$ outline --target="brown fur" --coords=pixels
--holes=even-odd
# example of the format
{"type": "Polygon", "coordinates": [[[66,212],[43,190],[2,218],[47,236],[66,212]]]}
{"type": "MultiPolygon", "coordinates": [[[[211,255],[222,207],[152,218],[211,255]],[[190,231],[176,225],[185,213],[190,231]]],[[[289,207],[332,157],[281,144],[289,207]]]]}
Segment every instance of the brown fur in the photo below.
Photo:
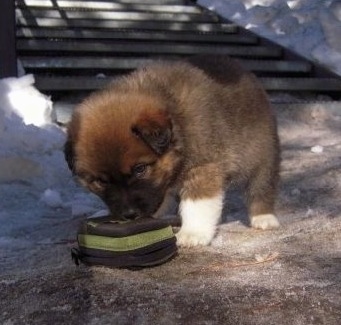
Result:
{"type": "Polygon", "coordinates": [[[199,57],[183,62],[161,62],[150,65],[116,81],[106,89],[92,95],[77,108],[68,129],[69,138],[66,144],[65,151],[69,165],[85,185],[102,197],[114,214],[123,215],[129,207],[133,207],[135,216],[145,216],[156,211],[165,198],[168,188],[176,189],[182,199],[195,200],[214,196],[231,183],[246,182],[246,195],[250,216],[273,213],[276,190],[278,179],[279,151],[275,120],[273,116],[265,93],[254,76],[241,68],[238,62],[227,57],[199,57]],[[132,172],[137,164],[147,164],[142,178],[136,178],[132,172]],[[146,208],[148,200],[153,202],[146,208]],[[140,205],[133,206],[139,201],[140,205]]]}

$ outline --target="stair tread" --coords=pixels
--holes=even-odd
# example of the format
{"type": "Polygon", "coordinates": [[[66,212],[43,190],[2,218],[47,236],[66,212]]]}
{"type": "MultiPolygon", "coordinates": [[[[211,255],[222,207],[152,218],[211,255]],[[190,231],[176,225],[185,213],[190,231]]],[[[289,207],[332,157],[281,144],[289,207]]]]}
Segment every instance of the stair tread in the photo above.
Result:
{"type": "MultiPolygon", "coordinates": [[[[311,101],[299,102],[292,102],[276,103],[272,103],[272,107],[276,110],[282,111],[285,110],[293,110],[302,112],[303,110],[307,110],[309,113],[313,110],[326,110],[330,112],[339,119],[341,118],[341,101],[319,101],[309,100],[311,101]]],[[[77,105],[78,104],[74,102],[56,101],[54,104],[54,110],[56,114],[56,119],[59,123],[63,124],[67,124],[70,120],[73,112],[77,105]]]]}
{"type": "Polygon", "coordinates": [[[69,10],[67,9],[63,10],[57,9],[29,9],[29,10],[17,8],[16,11],[16,17],[25,19],[26,17],[43,18],[51,18],[55,19],[62,18],[68,20],[82,19],[101,20],[121,20],[144,21],[160,21],[193,22],[214,22],[216,21],[212,15],[196,15],[185,13],[178,13],[156,12],[151,13],[149,12],[123,11],[105,11],[101,10],[91,11],[69,10]]]}
{"type": "Polygon", "coordinates": [[[113,31],[106,29],[99,30],[97,29],[83,29],[79,30],[65,29],[58,29],[39,27],[38,28],[32,27],[23,27],[17,29],[17,37],[29,39],[32,38],[46,38],[69,39],[74,39],[75,41],[78,39],[123,39],[128,40],[132,39],[139,40],[168,41],[180,41],[185,42],[189,41],[197,43],[233,43],[256,44],[258,40],[257,36],[247,35],[240,35],[224,33],[225,34],[207,33],[200,33],[188,31],[183,32],[161,31],[113,31]]]}
{"type": "MultiPolygon", "coordinates": [[[[177,4],[188,5],[188,0],[143,0],[143,3],[146,4],[150,5],[154,5],[158,4],[159,5],[172,4],[177,4]]],[[[117,3],[126,4],[140,4],[141,2],[141,0],[82,0],[80,1],[91,2],[109,2],[109,1],[117,3]]],[[[77,0],[75,1],[79,1],[81,0],[77,0]]],[[[55,1],[57,0],[53,0],[55,1]]]]}
{"type": "Polygon", "coordinates": [[[314,91],[312,90],[321,91],[341,91],[341,80],[334,78],[261,78],[263,86],[269,91],[281,90],[284,91],[314,91]]]}
{"type": "Polygon", "coordinates": [[[80,19],[43,18],[28,17],[17,17],[17,26],[52,27],[85,28],[98,28],[121,29],[150,30],[185,31],[215,32],[232,33],[237,31],[237,28],[235,24],[227,23],[222,24],[210,23],[179,22],[151,21],[118,20],[80,19]]]}
{"type": "Polygon", "coordinates": [[[20,51],[25,51],[36,52],[40,51],[51,52],[73,52],[108,53],[137,53],[141,54],[145,53],[152,54],[175,54],[179,55],[202,54],[227,54],[233,56],[272,57],[278,57],[282,54],[280,49],[263,46],[240,46],[236,45],[230,46],[222,45],[212,46],[197,44],[158,43],[121,42],[105,42],[87,41],[75,43],[73,42],[58,41],[38,40],[17,40],[17,49],[20,51]]]}
{"type": "MultiPolygon", "coordinates": [[[[27,57],[23,56],[21,59],[24,68],[37,69],[96,69],[111,70],[118,69],[122,70],[129,69],[133,69],[152,62],[156,59],[150,58],[143,58],[101,57],[27,57]]],[[[240,60],[243,66],[249,70],[258,71],[295,72],[308,73],[311,69],[311,64],[303,61],[264,60],[240,60]]]]}
{"type": "Polygon", "coordinates": [[[57,5],[61,9],[65,9],[72,8],[87,10],[113,10],[118,11],[127,9],[137,11],[160,12],[186,13],[197,14],[202,14],[202,9],[196,6],[190,5],[182,5],[176,4],[172,5],[162,4],[145,4],[137,3],[133,4],[129,3],[122,3],[114,2],[111,0],[90,1],[60,0],[56,0],[56,4],[49,1],[41,0],[26,0],[24,5],[19,5],[19,7],[23,7],[27,8],[31,7],[40,8],[53,8],[57,5]]]}
{"type": "MultiPolygon", "coordinates": [[[[289,90],[298,91],[302,90],[321,91],[341,91],[341,81],[333,78],[259,78],[265,89],[269,91],[277,90],[289,90]]],[[[72,76],[64,77],[49,77],[37,75],[35,77],[37,88],[43,91],[49,90],[50,91],[73,90],[89,90],[100,89],[109,83],[109,82],[115,78],[99,78],[95,76],[88,76],[76,77],[72,76]]]]}

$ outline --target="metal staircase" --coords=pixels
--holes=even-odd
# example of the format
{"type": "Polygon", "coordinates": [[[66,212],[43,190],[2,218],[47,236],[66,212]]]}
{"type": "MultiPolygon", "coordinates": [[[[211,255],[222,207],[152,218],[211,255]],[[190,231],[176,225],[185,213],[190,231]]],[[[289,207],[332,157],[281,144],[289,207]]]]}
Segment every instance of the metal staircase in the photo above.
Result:
{"type": "Polygon", "coordinates": [[[341,93],[341,79],[280,47],[246,31],[189,1],[173,0],[114,0],[16,0],[17,36],[17,46],[18,56],[27,72],[35,75],[37,88],[46,93],[53,94],[85,92],[100,88],[116,76],[127,72],[157,58],[166,58],[171,59],[198,54],[226,54],[240,59],[243,65],[256,73],[269,93],[288,92],[296,95],[327,94],[338,100],[341,93]]]}

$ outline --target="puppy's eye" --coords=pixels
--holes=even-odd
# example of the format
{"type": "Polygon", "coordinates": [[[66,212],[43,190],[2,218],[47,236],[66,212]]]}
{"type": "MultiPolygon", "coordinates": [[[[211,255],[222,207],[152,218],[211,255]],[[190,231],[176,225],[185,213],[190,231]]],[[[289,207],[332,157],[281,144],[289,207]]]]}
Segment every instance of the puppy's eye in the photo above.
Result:
{"type": "Polygon", "coordinates": [[[132,167],[132,168],[131,172],[134,177],[138,178],[142,178],[145,174],[147,170],[148,165],[146,164],[141,163],[132,167]]]}

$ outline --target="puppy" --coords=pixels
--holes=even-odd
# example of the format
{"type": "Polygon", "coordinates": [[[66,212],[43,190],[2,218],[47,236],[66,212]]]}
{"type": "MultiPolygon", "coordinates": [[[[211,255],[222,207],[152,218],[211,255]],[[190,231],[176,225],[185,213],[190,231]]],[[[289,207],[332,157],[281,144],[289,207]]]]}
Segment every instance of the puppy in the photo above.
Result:
{"type": "Polygon", "coordinates": [[[217,225],[221,217],[225,188],[234,183],[245,183],[245,193],[251,227],[265,229],[277,228],[280,224],[274,214],[274,207],[279,167],[279,145],[275,121],[266,94],[253,74],[243,70],[237,61],[225,56],[193,58],[182,62],[156,62],[118,79],[105,89],[93,94],[77,107],[68,128],[68,137],[65,146],[65,156],[70,168],[82,184],[95,193],[106,203],[114,217],[131,219],[160,214],[171,193],[177,193],[180,199],[179,209],[182,225],[177,235],[178,243],[183,246],[208,245],[214,237],[217,225]]]}

